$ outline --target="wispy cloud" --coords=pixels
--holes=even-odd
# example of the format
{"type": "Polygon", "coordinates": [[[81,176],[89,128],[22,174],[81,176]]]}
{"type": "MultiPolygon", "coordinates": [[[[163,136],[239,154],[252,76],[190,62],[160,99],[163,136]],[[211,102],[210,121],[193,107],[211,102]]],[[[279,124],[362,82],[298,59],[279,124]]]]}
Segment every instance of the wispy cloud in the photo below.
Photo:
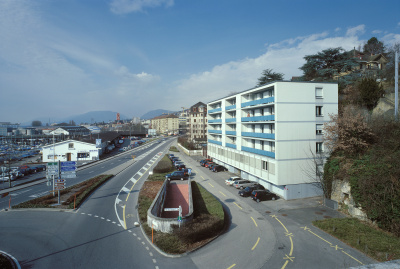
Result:
{"type": "Polygon", "coordinates": [[[149,8],[153,8],[158,7],[164,5],[167,7],[173,6],[174,4],[174,0],[112,0],[110,4],[111,11],[116,14],[125,14],[135,12],[141,12],[145,10],[143,9],[149,8]]]}
{"type": "Polygon", "coordinates": [[[363,24],[361,25],[360,25],[353,27],[348,28],[347,32],[346,33],[347,36],[353,36],[360,35],[365,33],[365,25],[363,24]]]}

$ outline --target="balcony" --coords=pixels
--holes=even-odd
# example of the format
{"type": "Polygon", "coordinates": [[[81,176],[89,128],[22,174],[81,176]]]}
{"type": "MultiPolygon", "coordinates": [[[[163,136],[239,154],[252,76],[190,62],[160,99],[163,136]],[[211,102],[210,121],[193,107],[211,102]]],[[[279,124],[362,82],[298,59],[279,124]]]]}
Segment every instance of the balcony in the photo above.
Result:
{"type": "Polygon", "coordinates": [[[227,106],[226,105],[225,110],[229,110],[236,109],[236,104],[234,105],[227,106]]]}
{"type": "Polygon", "coordinates": [[[242,132],[241,134],[242,136],[258,138],[273,139],[275,139],[275,134],[273,133],[262,133],[246,132],[242,132]]]}
{"type": "Polygon", "coordinates": [[[274,121],[275,119],[275,115],[269,115],[267,116],[262,116],[246,117],[242,117],[241,120],[243,122],[252,122],[269,121],[274,121]]]}
{"type": "Polygon", "coordinates": [[[226,131],[225,134],[227,135],[231,135],[236,136],[236,131],[226,131]]]}
{"type": "Polygon", "coordinates": [[[212,143],[214,144],[221,145],[222,147],[222,143],[223,142],[219,141],[208,139],[208,143],[212,143]]]}
{"type": "Polygon", "coordinates": [[[273,96],[271,97],[265,98],[251,101],[242,103],[241,106],[242,108],[250,106],[254,106],[264,104],[272,103],[274,102],[274,98],[273,96]]]}
{"type": "Polygon", "coordinates": [[[220,134],[222,134],[222,130],[208,130],[209,133],[220,134]]]}
{"type": "Polygon", "coordinates": [[[226,147],[227,147],[231,148],[236,149],[236,145],[235,144],[227,143],[226,142],[226,147]]]}
{"type": "Polygon", "coordinates": [[[243,151],[244,151],[256,154],[265,156],[273,158],[275,158],[275,152],[271,152],[258,149],[251,148],[242,146],[241,149],[243,151]]]}
{"type": "Polygon", "coordinates": [[[222,110],[222,108],[218,108],[214,109],[208,110],[208,114],[216,113],[217,112],[221,112],[222,110]]]}
{"type": "Polygon", "coordinates": [[[228,123],[232,122],[236,122],[236,118],[228,118],[224,120],[226,121],[224,122],[228,123]]]}
{"type": "Polygon", "coordinates": [[[215,119],[213,120],[208,120],[208,123],[222,123],[222,119],[215,119]]]}

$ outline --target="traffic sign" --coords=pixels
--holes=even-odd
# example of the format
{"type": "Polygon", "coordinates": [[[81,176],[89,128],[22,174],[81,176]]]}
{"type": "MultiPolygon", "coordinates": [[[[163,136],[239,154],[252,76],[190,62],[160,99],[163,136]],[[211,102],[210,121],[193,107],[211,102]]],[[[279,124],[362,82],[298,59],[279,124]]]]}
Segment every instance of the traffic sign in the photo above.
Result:
{"type": "Polygon", "coordinates": [[[75,171],[76,169],[76,167],[72,166],[61,166],[61,172],[70,171],[75,171]]]}
{"type": "Polygon", "coordinates": [[[65,183],[55,183],[55,186],[65,186],[65,183]]]}
{"type": "Polygon", "coordinates": [[[61,162],[61,167],[65,167],[70,166],[76,167],[76,162],[74,161],[64,161],[66,162],[61,162]]]}
{"type": "Polygon", "coordinates": [[[73,174],[66,174],[61,177],[68,178],[76,178],[76,174],[75,173],[73,174]]]}
{"type": "Polygon", "coordinates": [[[65,183],[66,182],[65,179],[58,179],[54,181],[57,183],[65,183]]]}

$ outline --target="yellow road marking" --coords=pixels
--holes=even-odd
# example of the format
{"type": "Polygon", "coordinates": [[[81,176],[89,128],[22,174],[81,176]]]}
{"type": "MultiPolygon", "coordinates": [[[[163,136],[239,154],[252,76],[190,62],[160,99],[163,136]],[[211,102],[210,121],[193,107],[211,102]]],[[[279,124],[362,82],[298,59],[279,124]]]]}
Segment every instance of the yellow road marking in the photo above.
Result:
{"type": "Polygon", "coordinates": [[[208,183],[211,187],[214,187],[212,184],[208,183]]]}
{"type": "Polygon", "coordinates": [[[331,245],[331,247],[335,248],[335,250],[341,249],[339,250],[344,249],[339,247],[340,246],[334,245],[336,246],[331,245]]]}
{"type": "Polygon", "coordinates": [[[292,256],[293,252],[293,242],[292,237],[288,237],[290,238],[291,245],[291,249],[289,253],[289,256],[292,256]]]}
{"type": "Polygon", "coordinates": [[[282,268],[280,269],[284,269],[288,263],[289,261],[287,259],[286,261],[282,268]]]}
{"type": "Polygon", "coordinates": [[[125,231],[127,228],[125,215],[125,211],[126,205],[124,205],[123,209],[123,213],[124,227],[125,231]]]}
{"type": "Polygon", "coordinates": [[[220,191],[219,191],[222,195],[226,197],[226,195],[220,191]]]}
{"type": "Polygon", "coordinates": [[[289,260],[293,262],[293,261],[295,257],[290,256],[292,255],[289,256],[285,254],[285,255],[284,259],[289,260]]]}
{"type": "Polygon", "coordinates": [[[362,265],[364,264],[358,260],[350,255],[344,251],[342,249],[342,252],[353,259],[358,262],[362,265]]]}
{"type": "Polygon", "coordinates": [[[260,237],[258,237],[257,241],[253,247],[252,250],[254,250],[258,244],[260,239],[260,237]]]}
{"type": "Polygon", "coordinates": [[[240,207],[236,202],[232,202],[239,208],[242,209],[242,207],[240,207]]]}
{"type": "Polygon", "coordinates": [[[202,175],[201,178],[205,180],[205,179],[202,175]]]}
{"type": "Polygon", "coordinates": [[[251,218],[253,221],[256,227],[258,227],[257,223],[256,222],[252,216],[251,218]]]}
{"type": "Polygon", "coordinates": [[[287,229],[283,223],[276,217],[274,218],[281,224],[284,229],[285,229],[286,233],[289,233],[287,229]]]}
{"type": "Polygon", "coordinates": [[[331,245],[333,244],[323,238],[314,233],[310,230],[309,231],[310,233],[316,236],[322,240],[326,242],[331,245]]]}
{"type": "Polygon", "coordinates": [[[237,265],[235,264],[232,265],[226,269],[230,269],[234,267],[235,266],[237,265]]]}

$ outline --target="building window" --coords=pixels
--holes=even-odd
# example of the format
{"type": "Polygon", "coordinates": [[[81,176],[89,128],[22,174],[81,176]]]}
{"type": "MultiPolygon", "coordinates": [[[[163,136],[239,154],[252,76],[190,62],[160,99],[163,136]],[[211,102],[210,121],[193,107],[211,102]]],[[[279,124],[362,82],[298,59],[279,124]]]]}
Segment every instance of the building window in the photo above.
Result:
{"type": "Polygon", "coordinates": [[[262,169],[264,170],[268,170],[268,162],[266,161],[262,161],[262,169]]]}
{"type": "Polygon", "coordinates": [[[323,133],[323,124],[316,124],[316,134],[318,135],[322,135],[323,133]]]}
{"type": "Polygon", "coordinates": [[[68,147],[69,149],[73,149],[74,147],[74,143],[69,143],[68,147]]]}
{"type": "Polygon", "coordinates": [[[321,88],[315,88],[315,97],[318,98],[323,98],[323,89],[321,88]]]}
{"type": "Polygon", "coordinates": [[[89,156],[89,153],[78,153],[77,156],[77,158],[89,158],[90,154],[89,156]]]}
{"type": "Polygon", "coordinates": [[[323,151],[323,143],[321,142],[317,142],[316,145],[316,153],[322,153],[323,151]]]}
{"type": "Polygon", "coordinates": [[[323,116],[323,106],[316,106],[316,115],[317,117],[322,116],[323,116]]]}

